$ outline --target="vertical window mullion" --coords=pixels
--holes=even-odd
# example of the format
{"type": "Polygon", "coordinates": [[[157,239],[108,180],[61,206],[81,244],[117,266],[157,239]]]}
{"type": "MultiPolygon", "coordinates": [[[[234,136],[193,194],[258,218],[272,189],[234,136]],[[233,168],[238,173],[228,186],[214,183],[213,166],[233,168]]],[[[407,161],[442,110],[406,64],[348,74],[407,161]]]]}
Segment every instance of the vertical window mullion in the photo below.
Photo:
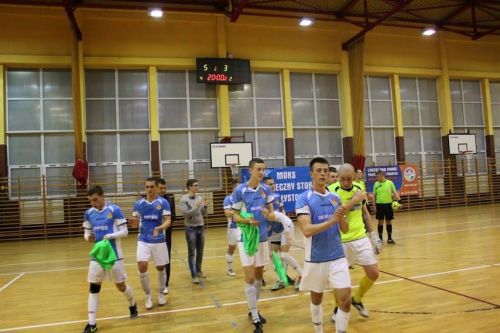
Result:
{"type": "MultiPolygon", "coordinates": [[[[254,128],[255,146],[256,148],[255,153],[256,151],[256,156],[260,157],[259,144],[259,133],[257,121],[256,102],[255,88],[255,84],[251,84],[252,90],[252,107],[253,105],[254,128]]],[[[252,82],[255,82],[255,72],[252,72],[252,82]]]]}
{"type": "Polygon", "coordinates": [[[319,144],[319,140],[318,123],[317,108],[316,91],[315,86],[316,84],[315,79],[315,75],[313,72],[311,76],[312,81],[313,97],[313,105],[314,119],[315,129],[316,149],[316,153],[319,157],[320,153],[319,144]]]}
{"type": "Polygon", "coordinates": [[[187,118],[187,122],[188,130],[187,128],[188,140],[189,144],[188,145],[188,172],[191,179],[194,175],[194,166],[192,150],[192,134],[190,110],[191,103],[189,102],[191,101],[189,85],[190,84],[189,77],[189,71],[185,70],[186,80],[186,96],[187,118]]]}

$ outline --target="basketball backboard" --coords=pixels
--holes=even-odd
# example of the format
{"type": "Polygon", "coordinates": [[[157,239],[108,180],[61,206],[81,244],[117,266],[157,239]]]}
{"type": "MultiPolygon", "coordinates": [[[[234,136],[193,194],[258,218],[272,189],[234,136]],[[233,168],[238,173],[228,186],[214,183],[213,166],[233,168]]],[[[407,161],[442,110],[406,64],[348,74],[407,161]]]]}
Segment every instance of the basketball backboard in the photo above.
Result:
{"type": "Polygon", "coordinates": [[[477,154],[476,147],[476,134],[448,134],[449,146],[449,150],[451,155],[468,154],[477,154]]]}
{"type": "Polygon", "coordinates": [[[252,142],[239,142],[235,143],[210,143],[211,167],[216,168],[228,167],[231,165],[244,166],[248,166],[248,164],[253,157],[252,152],[252,142]]]}

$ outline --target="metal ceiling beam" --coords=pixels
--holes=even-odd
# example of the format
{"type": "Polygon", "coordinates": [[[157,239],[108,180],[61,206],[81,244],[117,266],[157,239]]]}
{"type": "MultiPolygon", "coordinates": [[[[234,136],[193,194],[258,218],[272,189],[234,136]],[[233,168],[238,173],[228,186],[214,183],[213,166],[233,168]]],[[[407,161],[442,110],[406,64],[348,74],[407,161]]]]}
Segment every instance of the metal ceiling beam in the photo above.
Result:
{"type": "Polygon", "coordinates": [[[363,37],[367,32],[371,30],[391,16],[412,2],[414,0],[405,0],[407,1],[403,1],[396,6],[394,7],[388,12],[384,15],[377,19],[375,22],[371,23],[358,33],[347,41],[342,44],[342,49],[344,50],[348,50],[352,44],[356,43],[359,39],[363,37]]]}
{"type": "Polygon", "coordinates": [[[75,17],[74,15],[74,11],[76,8],[76,1],[72,0],[64,0],[64,7],[69,20],[71,24],[72,29],[78,41],[82,41],[82,34],[75,17]]]}
{"type": "Polygon", "coordinates": [[[483,37],[496,31],[496,30],[500,30],[500,25],[497,25],[497,26],[484,32],[476,34],[472,39],[475,40],[477,40],[483,37]]]}
{"type": "Polygon", "coordinates": [[[471,6],[471,2],[468,1],[466,2],[444,18],[438,21],[436,24],[437,27],[441,27],[446,24],[449,20],[464,12],[466,10],[471,6]]]}
{"type": "Polygon", "coordinates": [[[360,1],[358,0],[351,0],[342,7],[337,13],[338,17],[343,17],[360,1]]]}
{"type": "Polygon", "coordinates": [[[236,22],[242,12],[244,8],[247,4],[249,0],[241,0],[236,8],[233,7],[233,10],[231,16],[231,22],[236,22]]]}

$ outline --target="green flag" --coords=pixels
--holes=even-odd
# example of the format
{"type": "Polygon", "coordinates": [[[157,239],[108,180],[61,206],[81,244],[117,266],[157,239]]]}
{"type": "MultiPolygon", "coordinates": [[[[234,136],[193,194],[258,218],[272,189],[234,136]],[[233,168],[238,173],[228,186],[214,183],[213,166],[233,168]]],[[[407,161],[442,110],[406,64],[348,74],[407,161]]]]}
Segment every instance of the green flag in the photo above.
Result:
{"type": "Polygon", "coordinates": [[[110,270],[114,264],[117,259],[116,254],[109,240],[102,240],[95,243],[90,252],[90,256],[102,266],[106,270],[110,270]]]}
{"type": "Polygon", "coordinates": [[[284,267],[279,255],[276,251],[272,251],[272,257],[275,270],[279,278],[283,283],[286,287],[288,284],[288,280],[285,267],[284,267]]]}
{"type": "MultiPolygon", "coordinates": [[[[242,236],[245,254],[246,253],[251,256],[255,254],[258,250],[259,246],[259,231],[258,227],[249,224],[241,223],[236,223],[242,232],[242,236]]],[[[253,217],[253,214],[246,212],[241,212],[240,215],[243,218],[247,219],[253,217]]]]}

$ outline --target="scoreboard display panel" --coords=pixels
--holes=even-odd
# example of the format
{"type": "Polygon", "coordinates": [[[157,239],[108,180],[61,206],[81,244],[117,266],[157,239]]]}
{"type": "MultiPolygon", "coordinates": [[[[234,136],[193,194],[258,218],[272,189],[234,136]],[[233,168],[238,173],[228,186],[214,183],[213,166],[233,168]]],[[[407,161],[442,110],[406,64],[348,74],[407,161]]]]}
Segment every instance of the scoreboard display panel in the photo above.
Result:
{"type": "Polygon", "coordinates": [[[223,84],[232,85],[251,84],[251,78],[250,61],[245,59],[221,58],[196,58],[197,68],[197,82],[202,83],[223,84]]]}

